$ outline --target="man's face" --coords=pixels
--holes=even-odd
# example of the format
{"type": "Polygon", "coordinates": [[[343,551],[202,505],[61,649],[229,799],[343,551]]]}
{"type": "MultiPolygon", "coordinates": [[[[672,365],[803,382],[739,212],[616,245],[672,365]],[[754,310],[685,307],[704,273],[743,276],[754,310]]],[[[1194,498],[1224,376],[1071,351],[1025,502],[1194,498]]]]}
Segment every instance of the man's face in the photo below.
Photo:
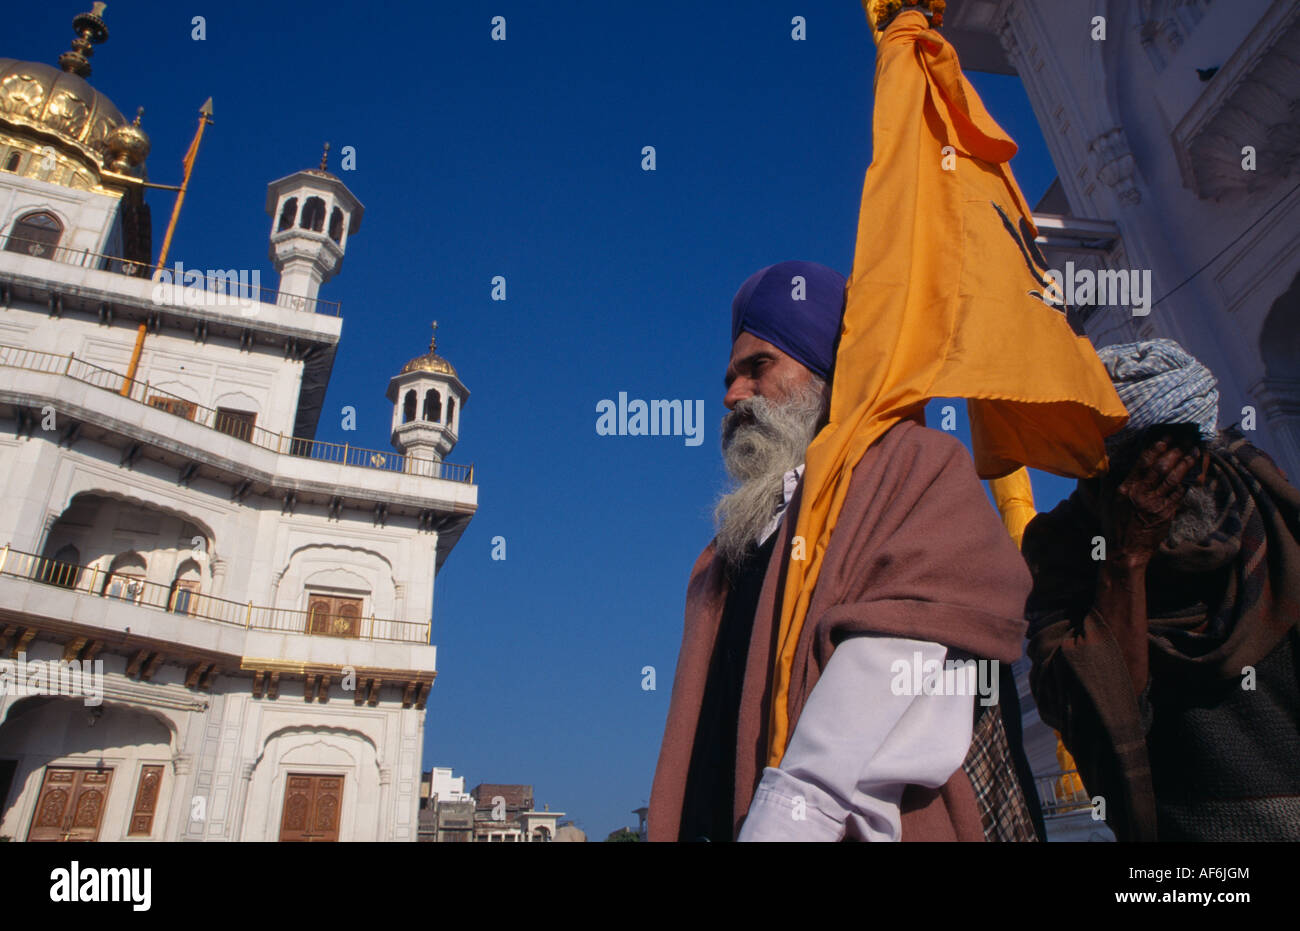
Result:
{"type": "Polygon", "coordinates": [[[814,376],[810,370],[774,345],[743,331],[734,343],[725,376],[726,393],[723,404],[732,411],[738,402],[754,396],[761,396],[776,404],[788,401],[792,393],[812,383],[814,376]]]}
{"type": "Polygon", "coordinates": [[[726,375],[727,393],[724,402],[729,411],[722,421],[722,446],[724,466],[736,486],[718,502],[714,512],[718,523],[717,552],[728,565],[737,566],[754,547],[759,534],[772,517],[782,494],[785,473],[803,463],[806,451],[824,417],[829,393],[827,384],[774,345],[746,333],[736,340],[726,375]]]}

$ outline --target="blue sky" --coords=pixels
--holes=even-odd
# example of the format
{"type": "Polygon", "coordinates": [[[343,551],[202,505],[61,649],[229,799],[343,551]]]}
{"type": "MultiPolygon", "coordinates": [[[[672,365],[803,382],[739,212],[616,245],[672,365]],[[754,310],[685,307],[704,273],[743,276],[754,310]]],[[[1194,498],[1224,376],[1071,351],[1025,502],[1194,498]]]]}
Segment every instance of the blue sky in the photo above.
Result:
{"type": "MultiPolygon", "coordinates": [[[[733,292],[751,272],[777,261],[799,257],[850,271],[863,173],[869,161],[873,44],[856,0],[626,4],[583,2],[347,5],[229,0],[216,5],[111,2],[105,14],[112,36],[95,54],[91,82],[129,115],[144,105],[151,180],[175,184],[203,100],[214,97],[215,123],[206,134],[170,257],[192,267],[260,268],[268,285],[266,183],[319,161],[323,141],[333,144],[331,167],[366,206],[363,224],[322,298],[343,302],[344,329],[317,438],[382,449],[388,447],[387,379],[427,346],[430,320],[439,320],[439,346],[471,391],[452,462],[477,464],[481,508],[438,577],[433,632],[441,668],[428,704],[424,765],[452,766],[468,782],[531,782],[538,802],[565,812],[598,841],[648,801],[680,638],[686,573],[711,534],[710,505],[724,482],[717,445],[733,292]],[[692,448],[679,437],[598,437],[596,404],[622,391],[631,398],[705,400],[705,442],[692,448]],[[506,16],[507,41],[490,41],[491,18],[506,16]],[[339,171],[338,152],[355,146],[356,170],[339,171]],[[807,41],[790,40],[794,15],[807,19],[807,41]],[[491,301],[491,280],[505,276],[507,301],[491,301]],[[342,431],[343,406],[357,408],[357,430],[342,431]],[[657,171],[640,169],[645,145],[656,148],[657,171]],[[191,18],[206,15],[206,40],[193,40],[191,18]],[[642,667],[656,669],[657,689],[642,690],[642,667]],[[495,536],[506,538],[506,560],[491,559],[495,536]]],[[[1056,175],[1020,84],[1014,77],[971,75],[989,110],[1022,146],[1012,167],[1032,204],[1056,175]]],[[[89,3],[61,0],[11,9],[0,55],[54,63],[71,40],[70,20],[89,3]]],[[[1056,503],[1071,483],[1036,475],[1040,509],[1056,503]]],[[[169,195],[151,194],[156,249],[172,206],[169,195]]]]}

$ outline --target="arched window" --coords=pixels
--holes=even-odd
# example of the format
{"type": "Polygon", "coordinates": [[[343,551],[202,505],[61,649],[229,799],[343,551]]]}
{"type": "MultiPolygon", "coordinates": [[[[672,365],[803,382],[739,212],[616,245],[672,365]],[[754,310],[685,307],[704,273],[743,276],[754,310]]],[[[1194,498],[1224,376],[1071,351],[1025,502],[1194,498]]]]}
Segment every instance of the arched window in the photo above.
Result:
{"type": "Polygon", "coordinates": [[[532,837],[533,842],[549,842],[551,839],[550,831],[545,826],[539,826],[534,829],[532,837]]]}
{"type": "Polygon", "coordinates": [[[341,243],[341,239],[343,227],[343,214],[340,208],[335,206],[332,211],[330,217],[328,235],[335,243],[341,243]]]}
{"type": "Polygon", "coordinates": [[[403,412],[403,423],[409,422],[415,419],[417,402],[416,394],[414,390],[408,390],[404,399],[403,412]]]}
{"type": "Polygon", "coordinates": [[[130,601],[139,604],[143,598],[145,586],[146,562],[138,553],[131,552],[118,555],[111,564],[103,592],[104,596],[130,601]]]}
{"type": "Polygon", "coordinates": [[[296,218],[298,202],[296,197],[291,197],[285,201],[281,212],[278,224],[277,231],[282,231],[291,228],[296,218]]]}
{"type": "Polygon", "coordinates": [[[66,588],[75,589],[79,578],[80,553],[76,547],[71,545],[65,545],[56,552],[53,558],[43,560],[39,577],[40,581],[66,588]]]}
{"type": "Polygon", "coordinates": [[[442,414],[442,406],[440,393],[434,389],[430,389],[425,393],[423,412],[423,420],[433,422],[440,422],[442,414]]]}
{"type": "Polygon", "coordinates": [[[448,397],[446,423],[449,428],[454,428],[453,419],[455,408],[455,402],[454,397],[448,397]]]}
{"type": "Polygon", "coordinates": [[[180,614],[194,614],[200,590],[201,574],[198,564],[192,559],[187,559],[178,568],[172,588],[169,601],[171,611],[180,614]]]}
{"type": "Polygon", "coordinates": [[[325,204],[322,198],[314,196],[306,200],[303,207],[300,223],[301,228],[319,232],[323,230],[325,219],[325,204]]]}
{"type": "Polygon", "coordinates": [[[14,223],[5,245],[5,250],[36,256],[50,258],[61,237],[64,225],[50,212],[38,211],[23,216],[14,223]]]}
{"type": "Polygon", "coordinates": [[[4,170],[8,172],[17,172],[20,164],[21,153],[17,151],[13,151],[7,158],[4,170]]]}

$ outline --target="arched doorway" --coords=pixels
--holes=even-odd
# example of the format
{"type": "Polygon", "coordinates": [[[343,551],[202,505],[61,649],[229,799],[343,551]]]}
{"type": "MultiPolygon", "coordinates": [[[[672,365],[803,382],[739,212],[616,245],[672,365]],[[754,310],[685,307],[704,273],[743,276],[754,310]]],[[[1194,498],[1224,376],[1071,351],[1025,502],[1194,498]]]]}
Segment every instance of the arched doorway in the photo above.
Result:
{"type": "Polygon", "coordinates": [[[152,711],[112,702],[88,706],[84,698],[33,696],[11,703],[0,727],[0,761],[8,761],[11,773],[8,790],[0,801],[0,836],[17,841],[118,841],[129,837],[163,839],[166,806],[174,786],[170,763],[175,743],[172,727],[152,711]]]}

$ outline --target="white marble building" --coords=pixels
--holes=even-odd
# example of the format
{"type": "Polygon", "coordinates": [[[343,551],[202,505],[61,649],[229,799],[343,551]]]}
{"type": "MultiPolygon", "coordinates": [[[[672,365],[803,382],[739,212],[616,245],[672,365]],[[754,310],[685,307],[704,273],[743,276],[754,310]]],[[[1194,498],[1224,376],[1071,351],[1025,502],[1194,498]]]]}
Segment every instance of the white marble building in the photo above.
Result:
{"type": "Polygon", "coordinates": [[[426,697],[436,674],[436,649],[430,642],[435,576],[478,506],[472,470],[442,461],[454,446],[468,392],[435,349],[408,362],[392,383],[394,453],[313,440],[342,327],[339,307],[317,297],[361,225],[363,205],[324,165],[270,183],[266,204],[279,291],[260,287],[250,270],[155,271],[143,171],[148,138],[86,81],[93,46],[107,38],[100,5],[74,22],[77,38],[59,66],[0,58],[0,489],[0,835],[15,840],[416,840],[426,697]],[[23,661],[102,662],[102,703],[23,678],[23,661]]]}
{"type": "Polygon", "coordinates": [[[1116,306],[1079,308],[1083,326],[1096,345],[1153,337],[1174,338],[1213,370],[1221,383],[1220,425],[1255,420],[1254,443],[1272,455],[1292,479],[1300,475],[1300,52],[1300,4],[1286,0],[950,0],[943,32],[957,47],[964,69],[1020,75],[1059,176],[1036,210],[1050,266],[1061,269],[1068,260],[1111,269],[1149,269],[1156,299],[1169,295],[1143,317],[1116,306]]]}

